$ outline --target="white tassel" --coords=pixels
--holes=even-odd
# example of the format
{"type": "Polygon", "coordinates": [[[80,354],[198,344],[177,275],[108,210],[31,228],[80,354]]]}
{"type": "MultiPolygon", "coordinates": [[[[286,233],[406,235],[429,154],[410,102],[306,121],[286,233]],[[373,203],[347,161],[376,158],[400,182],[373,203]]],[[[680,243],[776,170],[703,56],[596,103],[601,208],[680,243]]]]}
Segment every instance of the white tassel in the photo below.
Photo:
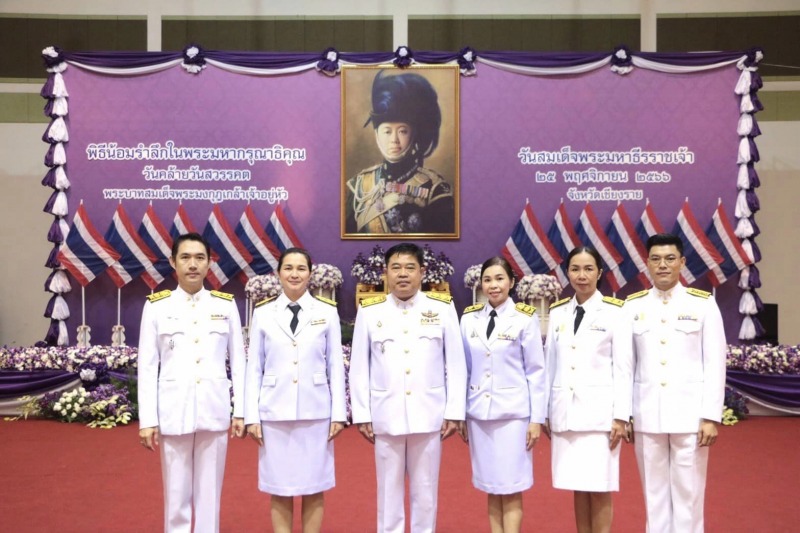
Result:
{"type": "Polygon", "coordinates": [[[751,158],[750,144],[747,137],[743,137],[740,141],[739,145],[738,154],[738,158],[737,163],[739,164],[748,163],[751,158]]]}
{"type": "Polygon", "coordinates": [[[52,122],[48,131],[48,137],[51,141],[60,142],[69,142],[69,136],[64,118],[58,117],[52,122]]]}
{"type": "Polygon", "coordinates": [[[67,98],[63,97],[58,97],[54,99],[52,109],[52,114],[56,116],[62,117],[68,115],[68,102],[67,98]]]}
{"type": "Polygon", "coordinates": [[[69,227],[69,225],[64,218],[60,218],[58,222],[60,230],[64,240],[65,242],[69,232],[70,225],[69,227]]]}
{"type": "Polygon", "coordinates": [[[750,316],[745,316],[743,319],[739,334],[739,340],[751,340],[755,338],[756,334],[755,326],[750,316]]]}
{"type": "Polygon", "coordinates": [[[746,266],[741,270],[738,283],[738,287],[745,290],[749,290],[749,285],[750,267],[746,266]]]}
{"type": "Polygon", "coordinates": [[[65,217],[69,213],[68,208],[68,204],[67,195],[63,191],[57,192],[57,195],[51,213],[56,216],[65,217]]]}
{"type": "Polygon", "coordinates": [[[743,190],[750,189],[750,180],[748,167],[746,163],[742,165],[740,162],[739,169],[737,179],[737,189],[743,190]]]}
{"type": "Polygon", "coordinates": [[[742,218],[737,221],[737,226],[734,232],[737,237],[743,239],[753,236],[754,230],[752,224],[748,218],[742,218]]]}
{"type": "Polygon", "coordinates": [[[754,262],[755,258],[754,259],[754,254],[751,242],[749,239],[746,238],[742,240],[741,245],[751,262],[754,262]]]}
{"type": "Polygon", "coordinates": [[[748,205],[746,195],[746,191],[740,190],[737,197],[735,208],[735,214],[736,218],[745,218],[750,217],[752,213],[748,205]]]}
{"type": "Polygon", "coordinates": [[[66,88],[62,74],[59,72],[54,73],[54,81],[52,95],[55,97],[68,97],[69,95],[66,88]]]}
{"type": "Polygon", "coordinates": [[[750,134],[752,130],[753,126],[753,118],[751,114],[744,114],[740,115],[737,128],[737,134],[740,136],[746,136],[750,134]]]}
{"type": "Polygon", "coordinates": [[[71,184],[67,176],[63,166],[57,166],[55,173],[55,188],[62,191],[66,190],[70,188],[71,184]]]}
{"type": "Polygon", "coordinates": [[[60,320],[59,325],[59,333],[57,343],[60,346],[65,346],[69,344],[69,336],[67,327],[66,322],[60,320]]]}
{"type": "Polygon", "coordinates": [[[743,70],[740,75],[734,90],[735,94],[740,95],[749,94],[750,90],[751,80],[752,82],[751,73],[747,70],[743,70]]]}
{"type": "Polygon", "coordinates": [[[755,299],[752,294],[749,290],[745,290],[742,294],[739,304],[739,313],[746,315],[754,315],[758,312],[755,299]]]}
{"type": "Polygon", "coordinates": [[[750,113],[754,111],[755,107],[752,102],[750,94],[749,93],[741,96],[740,109],[740,113],[750,113]]]}
{"type": "Polygon", "coordinates": [[[56,270],[55,274],[51,280],[48,288],[50,292],[58,294],[63,294],[67,293],[71,291],[71,285],[69,279],[66,274],[64,270],[56,270]]]}
{"type": "Polygon", "coordinates": [[[53,165],[62,165],[66,164],[67,160],[66,159],[66,155],[64,147],[62,143],[57,143],[55,146],[53,156],[53,165]]]}
{"type": "Polygon", "coordinates": [[[55,299],[53,310],[51,316],[51,318],[58,320],[64,320],[68,319],[70,315],[69,308],[67,303],[61,295],[57,295],[55,299]]]}

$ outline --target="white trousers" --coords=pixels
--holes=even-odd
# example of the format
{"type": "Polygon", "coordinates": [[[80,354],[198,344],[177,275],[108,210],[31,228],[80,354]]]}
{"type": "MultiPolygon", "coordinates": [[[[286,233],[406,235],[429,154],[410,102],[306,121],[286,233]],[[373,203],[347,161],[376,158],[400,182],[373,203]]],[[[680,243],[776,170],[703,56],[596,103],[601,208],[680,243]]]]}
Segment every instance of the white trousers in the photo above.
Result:
{"type": "Polygon", "coordinates": [[[195,433],[175,436],[161,435],[160,448],[165,505],[164,531],[169,533],[188,532],[192,531],[192,511],[194,507],[194,533],[219,532],[219,514],[228,438],[228,431],[200,431],[195,433]]]}
{"type": "Polygon", "coordinates": [[[441,454],[441,443],[439,431],[434,433],[412,434],[397,436],[375,435],[375,453],[377,480],[377,533],[403,533],[405,529],[404,495],[405,477],[408,474],[409,482],[411,522],[411,533],[434,533],[436,526],[438,483],[441,454]]]}
{"type": "Polygon", "coordinates": [[[699,447],[696,433],[682,434],[658,434],[637,432],[635,436],[635,451],[646,504],[648,533],[702,533],[704,529],[704,498],[708,458],[708,447],[699,447]]]}

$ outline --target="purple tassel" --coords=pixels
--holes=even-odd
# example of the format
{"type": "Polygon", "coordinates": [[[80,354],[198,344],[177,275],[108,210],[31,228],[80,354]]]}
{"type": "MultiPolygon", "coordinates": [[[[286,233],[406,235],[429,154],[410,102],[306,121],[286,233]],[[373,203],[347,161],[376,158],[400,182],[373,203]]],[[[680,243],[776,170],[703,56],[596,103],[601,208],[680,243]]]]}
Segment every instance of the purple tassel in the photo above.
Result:
{"type": "Polygon", "coordinates": [[[51,195],[48,200],[43,210],[45,212],[52,215],[52,210],[58,197],[60,191],[55,190],[51,195]]]}
{"type": "Polygon", "coordinates": [[[748,138],[748,142],[749,144],[751,157],[750,160],[752,162],[757,162],[760,160],[760,156],[755,142],[752,138],[748,138]]]}
{"type": "Polygon", "coordinates": [[[754,289],[750,291],[754,299],[755,304],[757,309],[759,313],[764,310],[763,309],[763,303],[761,299],[754,289]]]}
{"type": "Polygon", "coordinates": [[[55,185],[56,179],[55,175],[57,167],[51,167],[42,180],[41,185],[55,189],[55,185]]]}
{"type": "Polygon", "coordinates": [[[763,111],[764,107],[759,98],[758,98],[756,93],[751,93],[751,101],[754,107],[754,113],[758,112],[763,111]]]}
{"type": "Polygon", "coordinates": [[[750,189],[745,192],[748,206],[753,213],[757,212],[760,208],[760,203],[757,195],[755,191],[750,189]]]}
{"type": "Polygon", "coordinates": [[[53,98],[48,98],[46,103],[44,107],[44,115],[49,117],[51,118],[55,118],[56,116],[53,112],[54,105],[55,99],[53,98]]]}
{"type": "Polygon", "coordinates": [[[59,296],[54,294],[49,300],[47,305],[43,316],[47,318],[51,318],[55,304],[56,298],[59,296]]]}
{"type": "Polygon", "coordinates": [[[760,187],[760,179],[756,170],[753,164],[749,163],[747,166],[748,170],[748,174],[751,188],[756,188],[760,187]]]}
{"type": "Polygon", "coordinates": [[[760,235],[760,229],[756,223],[754,216],[749,217],[749,221],[753,229],[753,234],[749,237],[752,239],[760,235]]]}
{"type": "Polygon", "coordinates": [[[751,318],[756,332],[756,338],[761,337],[765,335],[766,331],[756,316],[752,316],[751,318]]]}
{"type": "Polygon", "coordinates": [[[751,73],[751,81],[750,90],[754,93],[763,88],[763,81],[760,75],[756,70],[751,73]]]}
{"type": "Polygon", "coordinates": [[[340,69],[339,60],[339,53],[334,47],[330,47],[323,51],[321,57],[316,66],[317,69],[331,75],[336,73],[340,69]]]}
{"type": "Polygon", "coordinates": [[[395,54],[395,58],[393,62],[397,67],[401,68],[405,68],[409,67],[412,63],[413,59],[413,53],[411,49],[405,46],[401,46],[396,49],[395,54]]]}
{"type": "Polygon", "coordinates": [[[41,140],[46,143],[55,144],[53,143],[60,142],[54,140],[50,138],[49,134],[55,120],[51,120],[45,131],[42,136],[41,140]]]}
{"type": "Polygon", "coordinates": [[[760,278],[760,274],[758,268],[754,265],[750,265],[749,283],[750,287],[755,288],[759,288],[762,286],[760,278]]]}
{"type": "Polygon", "coordinates": [[[60,247],[57,243],[53,248],[49,254],[48,258],[44,266],[51,269],[60,268],[61,264],[58,258],[58,254],[60,247]]]}
{"type": "Polygon", "coordinates": [[[56,275],[58,271],[53,269],[44,284],[44,291],[47,292],[53,292],[50,290],[50,286],[53,279],[56,275]]]}
{"type": "Polygon", "coordinates": [[[46,154],[44,162],[45,166],[53,168],[52,167],[56,166],[54,162],[54,155],[57,144],[51,144],[46,154]]]}
{"type": "Polygon", "coordinates": [[[749,136],[752,138],[756,137],[761,135],[762,133],[759,126],[758,125],[755,114],[751,114],[752,118],[752,126],[751,131],[749,136]]]}
{"type": "Polygon", "coordinates": [[[48,232],[47,239],[50,243],[60,243],[64,241],[63,237],[59,223],[58,217],[56,217],[53,222],[48,232]]]}
{"type": "Polygon", "coordinates": [[[758,263],[762,260],[762,256],[760,250],[755,241],[755,240],[751,239],[751,243],[753,254],[754,263],[758,263]]]}
{"type": "Polygon", "coordinates": [[[46,99],[50,99],[54,98],[53,91],[55,83],[55,73],[49,73],[44,85],[39,93],[41,97],[46,99]]]}
{"type": "Polygon", "coordinates": [[[51,323],[46,335],[44,341],[48,346],[56,346],[58,342],[59,332],[59,320],[51,320],[51,323]]]}

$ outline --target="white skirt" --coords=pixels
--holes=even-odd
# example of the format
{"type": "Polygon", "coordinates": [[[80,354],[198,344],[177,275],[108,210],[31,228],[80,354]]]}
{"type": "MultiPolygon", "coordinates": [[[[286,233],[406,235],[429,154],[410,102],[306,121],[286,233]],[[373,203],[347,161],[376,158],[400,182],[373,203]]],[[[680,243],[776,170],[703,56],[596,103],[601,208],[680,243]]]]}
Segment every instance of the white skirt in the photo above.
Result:
{"type": "Polygon", "coordinates": [[[564,432],[553,432],[551,438],[551,458],[553,487],[560,489],[591,492],[610,492],[619,490],[619,457],[622,441],[613,450],[609,450],[609,432],[596,432],[566,431],[564,432]]]}
{"type": "Polygon", "coordinates": [[[490,494],[513,494],[529,489],[533,484],[533,475],[532,452],[526,449],[526,436],[529,419],[477,420],[467,417],[468,440],[473,474],[472,479],[474,487],[490,494]]]}
{"type": "Polygon", "coordinates": [[[271,494],[281,496],[294,496],[315,494],[331,488],[335,486],[334,453],[333,442],[327,440],[330,427],[330,419],[293,421],[262,422],[263,446],[259,448],[259,490],[271,494]]]}

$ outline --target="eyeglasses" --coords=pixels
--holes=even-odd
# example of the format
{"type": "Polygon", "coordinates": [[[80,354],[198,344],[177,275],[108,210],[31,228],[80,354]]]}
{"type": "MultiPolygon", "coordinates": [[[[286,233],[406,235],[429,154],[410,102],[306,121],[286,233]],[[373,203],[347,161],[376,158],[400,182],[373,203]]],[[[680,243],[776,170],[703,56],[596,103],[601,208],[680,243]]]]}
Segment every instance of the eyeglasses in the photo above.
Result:
{"type": "Polygon", "coordinates": [[[679,261],[680,257],[675,255],[661,256],[656,255],[648,256],[648,261],[651,265],[656,266],[660,265],[663,261],[666,265],[670,267],[675,265],[679,261]]]}

